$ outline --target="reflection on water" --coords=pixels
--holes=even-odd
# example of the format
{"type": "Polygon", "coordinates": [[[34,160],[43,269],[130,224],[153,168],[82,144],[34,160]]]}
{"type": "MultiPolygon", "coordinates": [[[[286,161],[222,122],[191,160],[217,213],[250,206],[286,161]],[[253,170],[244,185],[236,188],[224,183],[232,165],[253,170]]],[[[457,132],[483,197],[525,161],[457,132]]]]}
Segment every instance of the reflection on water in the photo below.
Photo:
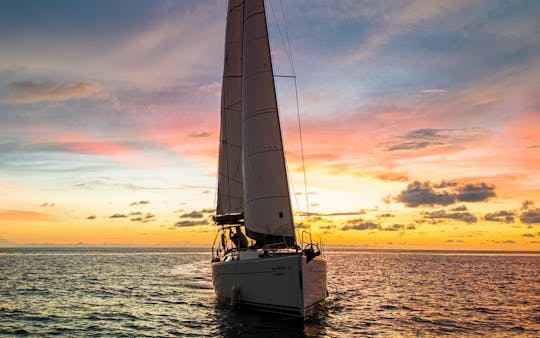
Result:
{"type": "Polygon", "coordinates": [[[540,336],[540,255],[453,255],[434,253],[328,252],[330,296],[316,317],[305,321],[277,315],[263,314],[246,310],[235,312],[215,300],[209,266],[210,256],[206,250],[186,249],[99,249],[0,249],[0,336],[6,335],[133,336],[309,337],[322,336],[439,336],[443,335],[466,336],[540,336]]]}

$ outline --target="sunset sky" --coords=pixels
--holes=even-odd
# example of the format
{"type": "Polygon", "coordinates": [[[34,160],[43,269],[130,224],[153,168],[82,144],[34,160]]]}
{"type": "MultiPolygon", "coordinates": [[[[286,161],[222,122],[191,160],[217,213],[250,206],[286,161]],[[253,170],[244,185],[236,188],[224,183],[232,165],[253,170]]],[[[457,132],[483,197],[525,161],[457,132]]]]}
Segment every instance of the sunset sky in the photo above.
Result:
{"type": "MultiPolygon", "coordinates": [[[[266,2],[275,74],[292,76],[293,70],[288,60],[287,31],[297,78],[308,186],[308,205],[303,184],[294,84],[290,78],[276,78],[296,221],[300,231],[306,228],[328,245],[345,245],[372,248],[503,250],[540,250],[540,1],[463,1],[459,0],[359,1],[270,0],[266,2]]],[[[35,244],[144,245],[211,245],[216,231],[210,221],[215,202],[220,100],[226,8],[226,1],[5,1],[0,2],[0,246],[35,244]]]]}

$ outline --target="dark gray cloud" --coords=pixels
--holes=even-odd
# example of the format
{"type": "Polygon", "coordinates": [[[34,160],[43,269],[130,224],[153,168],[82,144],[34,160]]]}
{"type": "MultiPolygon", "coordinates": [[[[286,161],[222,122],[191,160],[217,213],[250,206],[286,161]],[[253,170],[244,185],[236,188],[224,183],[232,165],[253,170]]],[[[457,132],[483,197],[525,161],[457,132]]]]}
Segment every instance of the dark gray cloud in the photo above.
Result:
{"type": "Polygon", "coordinates": [[[55,203],[52,203],[46,202],[42,204],[41,203],[40,207],[54,207],[55,205],[55,203]]]}
{"type": "Polygon", "coordinates": [[[202,220],[195,221],[189,220],[185,220],[176,222],[175,225],[177,227],[187,227],[204,225],[208,225],[209,223],[210,222],[206,219],[202,220]]]}
{"type": "Polygon", "coordinates": [[[402,140],[386,146],[386,151],[411,150],[416,150],[433,147],[450,145],[455,144],[484,135],[486,134],[486,130],[475,128],[447,129],[440,129],[427,128],[421,129],[413,130],[399,137],[402,140]]]}
{"type": "Polygon", "coordinates": [[[536,224],[540,223],[540,208],[529,208],[529,209],[522,212],[520,216],[521,223],[522,222],[528,224],[536,224]]]}
{"type": "Polygon", "coordinates": [[[418,181],[414,181],[408,185],[406,189],[402,191],[395,197],[395,201],[402,202],[408,207],[418,207],[422,205],[426,205],[430,206],[437,205],[448,205],[454,203],[456,199],[456,195],[443,190],[442,192],[435,191],[428,181],[422,183],[418,181]]]}
{"type": "Polygon", "coordinates": [[[136,201],[129,204],[129,206],[144,205],[150,204],[150,201],[146,200],[142,200],[140,201],[136,201]]]}
{"type": "Polygon", "coordinates": [[[408,142],[404,142],[392,145],[387,147],[386,150],[388,151],[409,150],[417,150],[426,148],[432,146],[444,145],[444,143],[440,142],[425,141],[417,142],[410,141],[408,142]]]}
{"type": "MultiPolygon", "coordinates": [[[[143,216],[136,217],[129,219],[134,222],[138,222],[145,223],[150,222],[155,220],[155,215],[151,213],[148,213],[143,216]]],[[[137,213],[140,214],[142,213],[137,213]]]]}
{"type": "Polygon", "coordinates": [[[460,201],[469,202],[473,202],[484,201],[492,197],[495,197],[496,195],[494,191],[495,187],[492,185],[488,185],[483,182],[475,184],[468,184],[464,186],[457,188],[457,199],[460,201]]]}
{"type": "Polygon", "coordinates": [[[513,223],[515,214],[513,212],[509,211],[502,210],[496,212],[490,213],[486,213],[484,216],[484,220],[488,221],[495,222],[513,223]]]}
{"type": "Polygon", "coordinates": [[[300,229],[309,229],[311,226],[308,224],[306,224],[302,222],[295,224],[295,228],[300,229]]]}
{"type": "Polygon", "coordinates": [[[540,223],[540,208],[539,208],[535,206],[535,202],[530,200],[527,200],[522,203],[520,219],[523,223],[530,224],[536,224],[540,223]]]}
{"type": "Polygon", "coordinates": [[[213,208],[204,208],[206,209],[202,209],[201,212],[204,213],[208,213],[206,214],[210,213],[210,214],[215,212],[215,209],[213,208]]]}
{"type": "Polygon", "coordinates": [[[451,212],[449,213],[444,210],[435,210],[437,211],[429,212],[424,212],[423,214],[425,218],[430,219],[454,219],[463,221],[467,223],[473,223],[477,222],[477,217],[472,214],[469,212],[451,212]]]}
{"type": "Polygon", "coordinates": [[[96,219],[96,216],[95,215],[91,215],[89,216],[85,219],[94,220],[96,219]]]}
{"type": "Polygon", "coordinates": [[[459,184],[457,182],[442,180],[441,182],[437,184],[438,183],[433,183],[432,186],[437,189],[447,188],[451,187],[455,187],[459,184]]]}
{"type": "Polygon", "coordinates": [[[434,146],[440,146],[445,144],[442,140],[448,139],[449,136],[441,133],[447,130],[444,129],[420,129],[416,130],[413,130],[402,136],[400,138],[407,141],[396,143],[386,147],[386,151],[411,150],[417,150],[426,148],[434,146]]]}
{"type": "Polygon", "coordinates": [[[325,225],[323,226],[319,226],[320,229],[328,230],[335,229],[336,227],[336,225],[325,225]]]}
{"type": "Polygon", "coordinates": [[[183,214],[179,217],[184,218],[201,218],[205,217],[203,213],[201,211],[193,210],[193,211],[186,213],[183,214]]]}
{"type": "MultiPolygon", "coordinates": [[[[484,201],[496,196],[494,191],[495,187],[484,182],[467,184],[463,186],[457,186],[457,184],[443,180],[440,184],[433,184],[428,181],[424,182],[415,181],[409,184],[406,189],[402,191],[392,199],[395,201],[403,203],[408,207],[443,205],[443,206],[452,204],[457,201],[470,202],[475,202],[484,201]]],[[[466,206],[457,206],[455,211],[466,211],[466,206]],[[456,209],[461,207],[461,210],[456,209]]],[[[385,200],[391,200],[391,197],[386,197],[385,200]]]]}
{"type": "Polygon", "coordinates": [[[465,205],[461,205],[454,208],[451,208],[450,211],[468,211],[467,207],[465,205]]]}
{"type": "Polygon", "coordinates": [[[382,214],[375,216],[379,218],[384,218],[395,217],[395,215],[390,213],[386,213],[382,214]]]}
{"type": "Polygon", "coordinates": [[[410,139],[424,139],[437,140],[441,140],[449,138],[449,136],[447,135],[442,134],[443,132],[450,131],[449,129],[438,129],[424,128],[426,129],[422,129],[414,130],[409,132],[403,136],[403,138],[410,139]]]}
{"type": "Polygon", "coordinates": [[[513,240],[506,240],[501,243],[505,244],[513,244],[517,243],[513,240]]]}
{"type": "Polygon", "coordinates": [[[534,201],[530,200],[525,200],[522,204],[521,210],[526,210],[532,207],[534,207],[535,203],[534,201]]]}
{"type": "Polygon", "coordinates": [[[112,215],[107,218],[124,218],[128,217],[124,214],[123,214],[116,213],[112,215]]]}
{"type": "Polygon", "coordinates": [[[398,231],[403,229],[406,227],[402,224],[393,224],[393,225],[386,227],[380,227],[379,230],[384,231],[398,231]]]}
{"type": "Polygon", "coordinates": [[[365,221],[361,219],[357,219],[355,220],[351,220],[346,223],[348,224],[341,228],[341,230],[345,231],[350,230],[360,230],[379,229],[380,225],[375,223],[371,221],[365,221]]]}
{"type": "Polygon", "coordinates": [[[530,233],[526,233],[521,236],[526,237],[534,238],[535,236],[534,234],[530,233]]]}

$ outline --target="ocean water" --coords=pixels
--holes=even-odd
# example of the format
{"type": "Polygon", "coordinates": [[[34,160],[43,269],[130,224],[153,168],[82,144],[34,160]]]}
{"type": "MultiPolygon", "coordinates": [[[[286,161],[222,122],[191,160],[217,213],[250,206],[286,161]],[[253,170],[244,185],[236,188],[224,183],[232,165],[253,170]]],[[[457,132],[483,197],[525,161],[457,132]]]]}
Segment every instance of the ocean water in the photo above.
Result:
{"type": "Polygon", "coordinates": [[[329,297],[317,316],[306,321],[247,311],[235,312],[216,302],[211,282],[209,251],[200,249],[122,248],[27,248],[21,249],[0,249],[0,336],[120,336],[133,337],[156,336],[269,337],[317,337],[379,336],[383,337],[434,336],[540,337],[540,254],[514,254],[362,251],[326,251],[329,268],[329,297]]]}

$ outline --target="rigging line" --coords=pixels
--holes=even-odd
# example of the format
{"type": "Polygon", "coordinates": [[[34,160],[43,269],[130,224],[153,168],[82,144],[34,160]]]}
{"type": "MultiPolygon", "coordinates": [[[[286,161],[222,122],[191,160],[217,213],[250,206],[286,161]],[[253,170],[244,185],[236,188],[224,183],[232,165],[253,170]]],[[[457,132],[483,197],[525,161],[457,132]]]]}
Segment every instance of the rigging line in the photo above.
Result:
{"type": "MultiPolygon", "coordinates": [[[[301,211],[298,199],[295,191],[294,186],[290,172],[288,169],[288,164],[286,160],[284,162],[286,175],[288,179],[288,185],[293,194],[295,200],[297,211],[301,211]]],[[[290,63],[290,59],[286,47],[285,42],[280,29],[279,28],[279,23],[277,20],[271,1],[269,1],[270,7],[274,21],[278,27],[278,30],[280,34],[281,40],[290,63]]],[[[276,90],[276,101],[279,102],[278,98],[279,94],[276,90]]],[[[294,227],[294,214],[292,215],[293,219],[293,230],[297,229],[294,227]]],[[[267,28],[267,33],[270,41],[270,33],[267,28]]],[[[303,224],[303,217],[300,213],[300,219],[303,224]]],[[[272,65],[272,70],[274,69],[273,65],[274,61],[271,57],[272,65]]],[[[282,119],[278,113],[278,120],[282,119]]],[[[284,144],[283,145],[283,153],[285,153],[284,144]]],[[[276,76],[272,73],[273,77],[276,76]]],[[[282,140],[283,144],[284,142],[283,138],[282,140]]]]}
{"type": "Polygon", "coordinates": [[[281,10],[284,26],[285,34],[287,41],[287,46],[289,53],[289,59],[293,75],[296,76],[294,68],[293,58],[292,55],[292,48],[291,50],[289,35],[287,25],[287,20],[285,15],[285,11],[283,3],[283,0],[280,1],[281,6],[281,10]]]}
{"type": "Polygon", "coordinates": [[[272,5],[272,1],[268,1],[270,5],[271,11],[279,33],[288,60],[291,67],[292,69],[292,56],[290,52],[290,44],[287,48],[279,22],[275,13],[275,11],[272,5]]]}
{"type": "Polygon", "coordinates": [[[287,25],[287,21],[285,15],[283,0],[281,0],[282,13],[287,42],[288,47],[289,51],[290,61],[292,72],[294,76],[295,93],[296,101],[297,114],[299,134],[300,143],[301,149],[301,153],[303,173],[305,193],[306,206],[306,210],[309,215],[309,201],[307,183],[307,179],[305,161],[303,142],[299,104],[298,96],[297,81],[294,66],[292,54],[292,50],[290,46],[290,42],[287,25]]]}

